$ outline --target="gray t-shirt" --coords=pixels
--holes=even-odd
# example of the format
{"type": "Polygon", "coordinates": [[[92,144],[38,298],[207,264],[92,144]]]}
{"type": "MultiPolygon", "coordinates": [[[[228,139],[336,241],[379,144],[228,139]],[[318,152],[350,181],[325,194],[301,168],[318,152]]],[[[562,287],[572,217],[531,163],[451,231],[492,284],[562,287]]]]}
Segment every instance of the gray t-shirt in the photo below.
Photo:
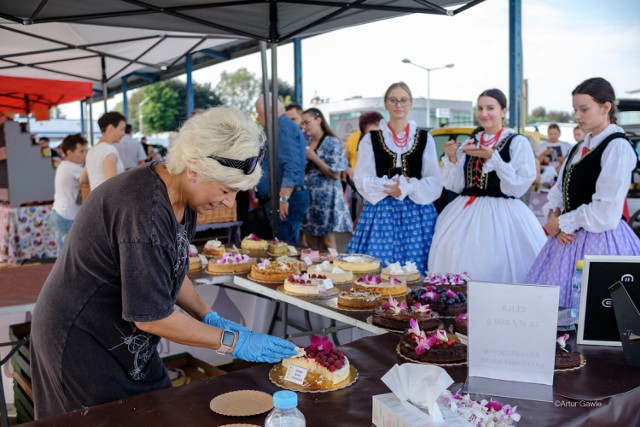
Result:
{"type": "Polygon", "coordinates": [[[113,177],[91,192],[75,219],[63,249],[37,301],[32,323],[31,342],[32,381],[35,397],[37,417],[41,418],[169,386],[170,382],[156,348],[160,337],[138,330],[134,323],[160,320],[171,314],[188,267],[188,245],[195,233],[197,213],[186,206],[183,223],[179,225],[173,212],[165,185],[154,169],[159,164],[155,162],[113,177]]]}

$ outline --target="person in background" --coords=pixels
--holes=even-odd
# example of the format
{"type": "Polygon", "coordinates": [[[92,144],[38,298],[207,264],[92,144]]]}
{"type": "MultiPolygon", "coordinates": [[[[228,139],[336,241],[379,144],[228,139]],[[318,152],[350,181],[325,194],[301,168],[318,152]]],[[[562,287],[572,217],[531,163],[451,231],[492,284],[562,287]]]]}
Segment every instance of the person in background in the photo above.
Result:
{"type": "Polygon", "coordinates": [[[363,113],[360,116],[358,122],[359,127],[349,135],[345,143],[345,155],[348,161],[349,166],[342,175],[342,179],[348,184],[351,189],[351,193],[350,198],[351,202],[350,211],[355,225],[364,205],[361,197],[357,192],[353,179],[353,175],[357,160],[357,153],[360,142],[363,137],[371,131],[380,129],[379,124],[383,117],[379,112],[372,111],[363,113]]]}
{"type": "Polygon", "coordinates": [[[543,187],[549,188],[555,184],[559,170],[567,154],[571,148],[571,144],[559,140],[561,132],[559,126],[555,123],[551,123],[547,129],[549,141],[540,144],[536,150],[536,155],[540,162],[541,167],[540,172],[540,182],[543,187]]]}
{"type": "Polygon", "coordinates": [[[171,382],[157,349],[161,338],[190,346],[202,347],[248,361],[275,363],[296,354],[295,345],[284,339],[254,332],[239,324],[219,316],[198,295],[188,276],[188,247],[196,232],[197,217],[221,206],[232,207],[237,192],[253,187],[261,177],[260,159],[263,139],[259,128],[250,118],[237,109],[220,107],[190,118],[182,126],[165,162],[151,162],[110,179],[94,190],[78,213],[65,244],[65,249],[57,260],[38,298],[33,315],[30,346],[31,375],[37,419],[57,415],[151,391],[171,387],[171,382]]]}
{"type": "Polygon", "coordinates": [[[391,85],[385,93],[384,102],[390,118],[388,122],[383,120],[379,122],[380,128],[365,135],[359,145],[354,180],[359,193],[365,198],[365,204],[353,235],[347,249],[347,253],[359,253],[371,255],[380,259],[383,264],[414,262],[421,273],[425,272],[437,216],[433,202],[441,195],[442,187],[435,142],[426,131],[418,129],[416,123],[407,119],[412,107],[412,96],[409,88],[403,81],[391,85]]]}
{"type": "MultiPolygon", "coordinates": [[[[277,107],[278,121],[278,163],[280,180],[277,184],[279,191],[277,196],[279,201],[279,210],[278,214],[279,220],[276,237],[280,240],[296,245],[300,243],[300,231],[304,217],[309,207],[310,199],[309,192],[304,185],[304,172],[306,161],[306,142],[300,129],[285,113],[279,100],[277,107]]],[[[263,175],[257,186],[257,196],[260,203],[264,206],[267,216],[271,222],[271,215],[269,187],[269,172],[265,155],[262,161],[263,175]]],[[[260,96],[255,104],[259,123],[266,128],[264,96],[260,96]]]]}
{"type": "Polygon", "coordinates": [[[583,140],[572,148],[558,178],[556,185],[549,191],[548,202],[544,208],[548,219],[544,227],[550,236],[526,276],[526,283],[560,286],[560,307],[570,307],[571,281],[577,261],[584,259],[584,255],[640,255],[640,241],[622,217],[624,203],[629,187],[631,175],[636,166],[637,158],[630,141],[625,137],[624,129],[613,123],[615,116],[615,91],[607,80],[598,77],[587,79],[576,87],[572,93],[575,118],[579,127],[587,132],[583,140]]]}
{"type": "Polygon", "coordinates": [[[301,117],[303,113],[303,109],[299,104],[293,103],[288,105],[287,105],[285,109],[285,114],[292,120],[293,120],[296,125],[301,126],[302,117],[301,119],[301,117]]]}
{"type": "Polygon", "coordinates": [[[342,144],[327,122],[319,109],[312,108],[305,111],[302,116],[302,127],[308,136],[309,145],[306,151],[307,163],[305,171],[305,185],[310,194],[310,206],[304,218],[302,228],[304,235],[305,243],[313,249],[325,252],[330,248],[337,250],[335,232],[351,232],[353,227],[340,182],[340,173],[347,169],[348,165],[342,144]]]}
{"type": "Polygon", "coordinates": [[[147,153],[146,162],[155,161],[160,161],[162,160],[162,156],[157,152],[156,148],[152,145],[147,145],[147,153]]]}
{"type": "Polygon", "coordinates": [[[124,166],[119,156],[114,144],[122,139],[126,124],[126,120],[124,116],[118,112],[108,112],[99,117],[98,124],[101,131],[101,136],[99,142],[91,148],[87,154],[86,161],[90,189],[93,190],[105,181],[114,176],[124,171],[124,166]]]}
{"type": "Polygon", "coordinates": [[[87,171],[84,164],[87,153],[88,142],[78,133],[64,138],[59,148],[64,155],[64,159],[59,164],[56,170],[54,192],[54,201],[51,214],[56,235],[57,250],[60,256],[65,239],[80,207],[82,200],[80,189],[82,184],[88,183],[87,171]]]}
{"type": "Polygon", "coordinates": [[[583,141],[585,133],[580,127],[581,126],[575,126],[573,130],[574,140],[578,143],[582,141],[583,141]]]}
{"type": "Polygon", "coordinates": [[[503,121],[507,112],[507,99],[503,92],[497,89],[488,89],[478,96],[476,118],[484,130],[460,145],[452,139],[445,144],[445,155],[442,160],[442,174],[445,188],[461,194],[445,207],[438,218],[429,259],[429,270],[433,272],[461,273],[466,271],[473,280],[508,283],[522,283],[530,267],[545,241],[543,229],[531,210],[520,199],[531,186],[536,176],[535,156],[527,138],[504,126],[503,121]]]}
{"type": "Polygon", "coordinates": [[[114,145],[118,152],[119,157],[126,171],[136,166],[144,163],[147,156],[141,143],[134,140],[132,134],[132,126],[129,124],[125,124],[125,132],[122,138],[117,142],[114,145]]]}

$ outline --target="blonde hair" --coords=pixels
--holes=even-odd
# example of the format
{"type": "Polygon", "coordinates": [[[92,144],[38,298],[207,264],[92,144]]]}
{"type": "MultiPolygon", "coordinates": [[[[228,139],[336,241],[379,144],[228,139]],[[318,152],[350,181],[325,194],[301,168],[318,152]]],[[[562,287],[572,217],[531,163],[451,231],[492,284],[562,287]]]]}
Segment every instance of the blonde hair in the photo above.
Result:
{"type": "Polygon", "coordinates": [[[395,89],[400,89],[405,91],[408,95],[410,100],[413,101],[412,95],[411,91],[406,83],[405,83],[401,81],[391,84],[386,91],[384,97],[384,101],[386,102],[388,98],[390,92],[395,89]]]}
{"type": "Polygon", "coordinates": [[[251,157],[259,155],[261,147],[264,143],[264,138],[261,130],[249,117],[236,108],[228,107],[210,108],[201,114],[194,115],[183,124],[165,159],[167,170],[173,174],[180,174],[187,168],[196,173],[198,177],[206,181],[219,181],[231,188],[238,190],[247,190],[255,186],[263,174],[259,164],[250,175],[245,175],[243,170],[225,166],[208,156],[215,156],[238,160],[245,160],[251,157]]]}

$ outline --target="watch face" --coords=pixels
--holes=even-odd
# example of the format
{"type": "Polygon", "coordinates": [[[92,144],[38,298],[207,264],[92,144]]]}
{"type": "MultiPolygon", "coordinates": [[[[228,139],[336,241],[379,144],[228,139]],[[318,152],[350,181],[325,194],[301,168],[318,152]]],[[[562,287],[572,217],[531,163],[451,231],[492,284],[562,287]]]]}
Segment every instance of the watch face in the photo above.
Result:
{"type": "Polygon", "coordinates": [[[221,343],[226,346],[230,347],[234,344],[235,335],[232,331],[226,330],[225,329],[222,336],[221,343]]]}

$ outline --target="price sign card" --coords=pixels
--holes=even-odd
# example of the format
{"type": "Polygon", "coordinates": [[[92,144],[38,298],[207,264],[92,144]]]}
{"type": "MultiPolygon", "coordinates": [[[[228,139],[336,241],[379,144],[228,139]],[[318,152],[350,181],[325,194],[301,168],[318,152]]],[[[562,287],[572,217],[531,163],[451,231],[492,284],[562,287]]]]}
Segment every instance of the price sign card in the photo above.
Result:
{"type": "Polygon", "coordinates": [[[553,381],[558,310],[559,288],[554,286],[527,285],[479,282],[470,282],[468,289],[468,312],[469,316],[468,335],[469,346],[468,355],[469,376],[552,385],[553,381]]]}
{"type": "Polygon", "coordinates": [[[303,385],[305,378],[307,374],[307,369],[294,365],[289,365],[286,372],[284,379],[291,382],[301,385],[303,385]]]}

